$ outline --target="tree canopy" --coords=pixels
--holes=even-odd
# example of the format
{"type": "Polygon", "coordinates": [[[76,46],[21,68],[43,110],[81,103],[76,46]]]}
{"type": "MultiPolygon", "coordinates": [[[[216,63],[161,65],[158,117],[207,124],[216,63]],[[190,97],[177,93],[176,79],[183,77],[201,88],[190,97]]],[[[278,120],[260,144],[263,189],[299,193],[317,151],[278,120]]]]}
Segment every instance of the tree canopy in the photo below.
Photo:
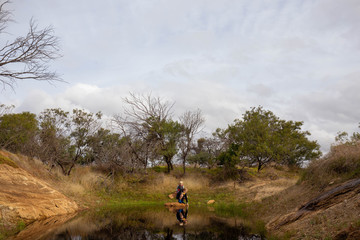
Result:
{"type": "MultiPolygon", "coordinates": [[[[69,175],[75,165],[79,164],[83,165],[90,164],[97,166],[112,175],[121,172],[131,172],[145,170],[150,166],[165,164],[169,173],[173,168],[173,164],[181,162],[185,173],[185,167],[191,164],[197,167],[203,167],[212,168],[219,165],[225,167],[224,176],[238,176],[238,166],[257,166],[258,172],[270,163],[280,164],[290,166],[299,166],[306,161],[319,157],[321,153],[317,142],[309,140],[310,132],[301,130],[303,122],[281,120],[273,113],[260,107],[252,108],[244,113],[241,119],[237,119],[225,129],[218,129],[209,137],[195,138],[204,122],[200,110],[185,112],[177,121],[171,113],[173,104],[150,95],[139,95],[131,94],[129,98],[125,98],[126,107],[124,113],[114,116],[111,120],[111,125],[106,129],[101,112],[95,113],[80,109],[74,109],[71,113],[58,108],[45,110],[37,116],[32,113],[26,112],[14,114],[10,113],[12,108],[2,104],[0,118],[0,146],[14,152],[19,152],[38,157],[45,163],[52,167],[59,166],[65,175],[69,175]]],[[[337,136],[344,139],[347,135],[344,133],[337,136]]],[[[354,135],[350,138],[355,139],[358,135],[354,135]]]]}
{"type": "Polygon", "coordinates": [[[233,161],[245,163],[252,165],[256,164],[259,172],[265,165],[271,162],[275,162],[281,164],[300,166],[304,161],[319,157],[321,155],[319,144],[315,141],[310,141],[307,137],[311,134],[307,131],[301,131],[302,122],[281,120],[270,111],[265,110],[261,107],[254,107],[244,113],[243,119],[236,119],[233,124],[228,127],[225,132],[229,142],[231,143],[227,150],[228,157],[228,161],[233,161]]]}

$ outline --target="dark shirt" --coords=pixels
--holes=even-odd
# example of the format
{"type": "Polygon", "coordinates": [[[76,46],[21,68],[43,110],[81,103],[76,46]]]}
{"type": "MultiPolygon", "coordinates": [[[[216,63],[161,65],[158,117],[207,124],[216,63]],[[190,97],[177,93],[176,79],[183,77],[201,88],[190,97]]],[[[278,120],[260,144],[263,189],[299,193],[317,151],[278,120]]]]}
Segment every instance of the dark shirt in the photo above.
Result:
{"type": "Polygon", "coordinates": [[[177,190],[176,192],[179,193],[179,192],[182,193],[184,191],[185,187],[183,186],[178,185],[177,190]]]}

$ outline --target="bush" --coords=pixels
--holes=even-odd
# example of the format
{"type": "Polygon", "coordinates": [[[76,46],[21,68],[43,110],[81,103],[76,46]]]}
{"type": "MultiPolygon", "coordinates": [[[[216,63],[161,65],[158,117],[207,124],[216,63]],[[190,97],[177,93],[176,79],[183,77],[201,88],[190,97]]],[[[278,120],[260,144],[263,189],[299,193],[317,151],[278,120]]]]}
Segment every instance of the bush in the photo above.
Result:
{"type": "Polygon", "coordinates": [[[301,179],[303,181],[308,181],[316,186],[325,187],[331,183],[331,184],[345,181],[351,179],[360,177],[360,142],[354,142],[350,143],[348,142],[346,143],[332,146],[330,151],[327,155],[320,159],[310,163],[307,169],[305,169],[301,179]]]}

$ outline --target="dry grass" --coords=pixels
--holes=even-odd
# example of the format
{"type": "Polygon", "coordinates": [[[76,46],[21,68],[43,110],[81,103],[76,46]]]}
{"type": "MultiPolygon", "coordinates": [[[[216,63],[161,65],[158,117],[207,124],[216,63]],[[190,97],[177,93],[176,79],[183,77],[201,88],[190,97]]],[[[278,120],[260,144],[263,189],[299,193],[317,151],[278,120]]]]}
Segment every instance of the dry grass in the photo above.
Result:
{"type": "Polygon", "coordinates": [[[73,170],[70,176],[64,176],[60,168],[54,167],[51,169],[40,160],[36,158],[30,158],[19,154],[15,154],[2,150],[0,156],[3,155],[7,157],[17,165],[31,174],[49,184],[53,188],[70,197],[82,205],[86,202],[85,206],[95,201],[94,195],[88,194],[110,185],[110,181],[102,173],[95,171],[89,166],[76,166],[73,170]]]}
{"type": "MultiPolygon", "coordinates": [[[[350,179],[360,177],[360,142],[355,143],[338,145],[332,147],[330,153],[318,160],[312,162],[307,169],[304,170],[301,179],[298,184],[291,187],[274,196],[264,199],[260,205],[254,207],[257,216],[267,222],[294,211],[302,205],[322,192],[334,187],[338,184],[342,183],[350,179]]],[[[321,211],[315,212],[295,222],[285,226],[272,232],[281,239],[332,239],[339,231],[343,230],[352,224],[358,222],[360,212],[359,195],[358,195],[332,207],[321,211]]]]}
{"type": "Polygon", "coordinates": [[[309,166],[304,172],[302,177],[302,181],[306,181],[310,185],[317,188],[323,189],[329,186],[349,180],[355,178],[360,177],[360,142],[356,142],[354,143],[347,143],[345,144],[332,146],[331,151],[324,157],[318,160],[312,162],[309,166]]]}
{"type": "Polygon", "coordinates": [[[360,194],[355,196],[327,209],[310,214],[299,220],[290,224],[286,225],[279,229],[274,231],[273,234],[277,236],[281,239],[328,239],[333,239],[340,232],[347,229],[351,226],[357,227],[359,223],[360,205],[359,206],[360,198],[360,194]]]}
{"type": "Polygon", "coordinates": [[[184,177],[180,178],[174,174],[168,174],[155,172],[149,169],[147,175],[141,174],[135,174],[120,176],[115,180],[114,185],[112,189],[118,191],[123,192],[127,191],[136,192],[150,192],[153,194],[169,194],[174,192],[179,184],[180,179],[184,182],[184,186],[191,192],[195,192],[207,190],[209,187],[209,179],[206,177],[199,174],[194,173],[188,174],[184,177]]]}

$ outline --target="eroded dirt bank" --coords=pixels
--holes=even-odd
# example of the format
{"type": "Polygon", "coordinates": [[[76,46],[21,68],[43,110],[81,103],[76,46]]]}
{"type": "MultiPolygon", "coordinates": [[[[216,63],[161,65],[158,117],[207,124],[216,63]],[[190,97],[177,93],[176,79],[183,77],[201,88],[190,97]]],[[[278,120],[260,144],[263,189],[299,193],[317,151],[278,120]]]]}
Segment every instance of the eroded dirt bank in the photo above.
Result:
{"type": "Polygon", "coordinates": [[[285,233],[292,237],[289,239],[312,239],[316,238],[343,239],[360,239],[360,228],[358,224],[354,224],[360,215],[360,179],[354,179],[341,184],[319,194],[286,214],[278,216],[267,223],[267,229],[277,235],[282,235],[285,233]]]}
{"type": "Polygon", "coordinates": [[[18,167],[13,167],[6,164],[0,164],[0,223],[4,226],[15,226],[20,220],[28,223],[38,219],[42,219],[58,215],[68,214],[76,212],[78,208],[77,204],[72,200],[52,188],[46,183],[36,178],[26,171],[18,167]]]}

